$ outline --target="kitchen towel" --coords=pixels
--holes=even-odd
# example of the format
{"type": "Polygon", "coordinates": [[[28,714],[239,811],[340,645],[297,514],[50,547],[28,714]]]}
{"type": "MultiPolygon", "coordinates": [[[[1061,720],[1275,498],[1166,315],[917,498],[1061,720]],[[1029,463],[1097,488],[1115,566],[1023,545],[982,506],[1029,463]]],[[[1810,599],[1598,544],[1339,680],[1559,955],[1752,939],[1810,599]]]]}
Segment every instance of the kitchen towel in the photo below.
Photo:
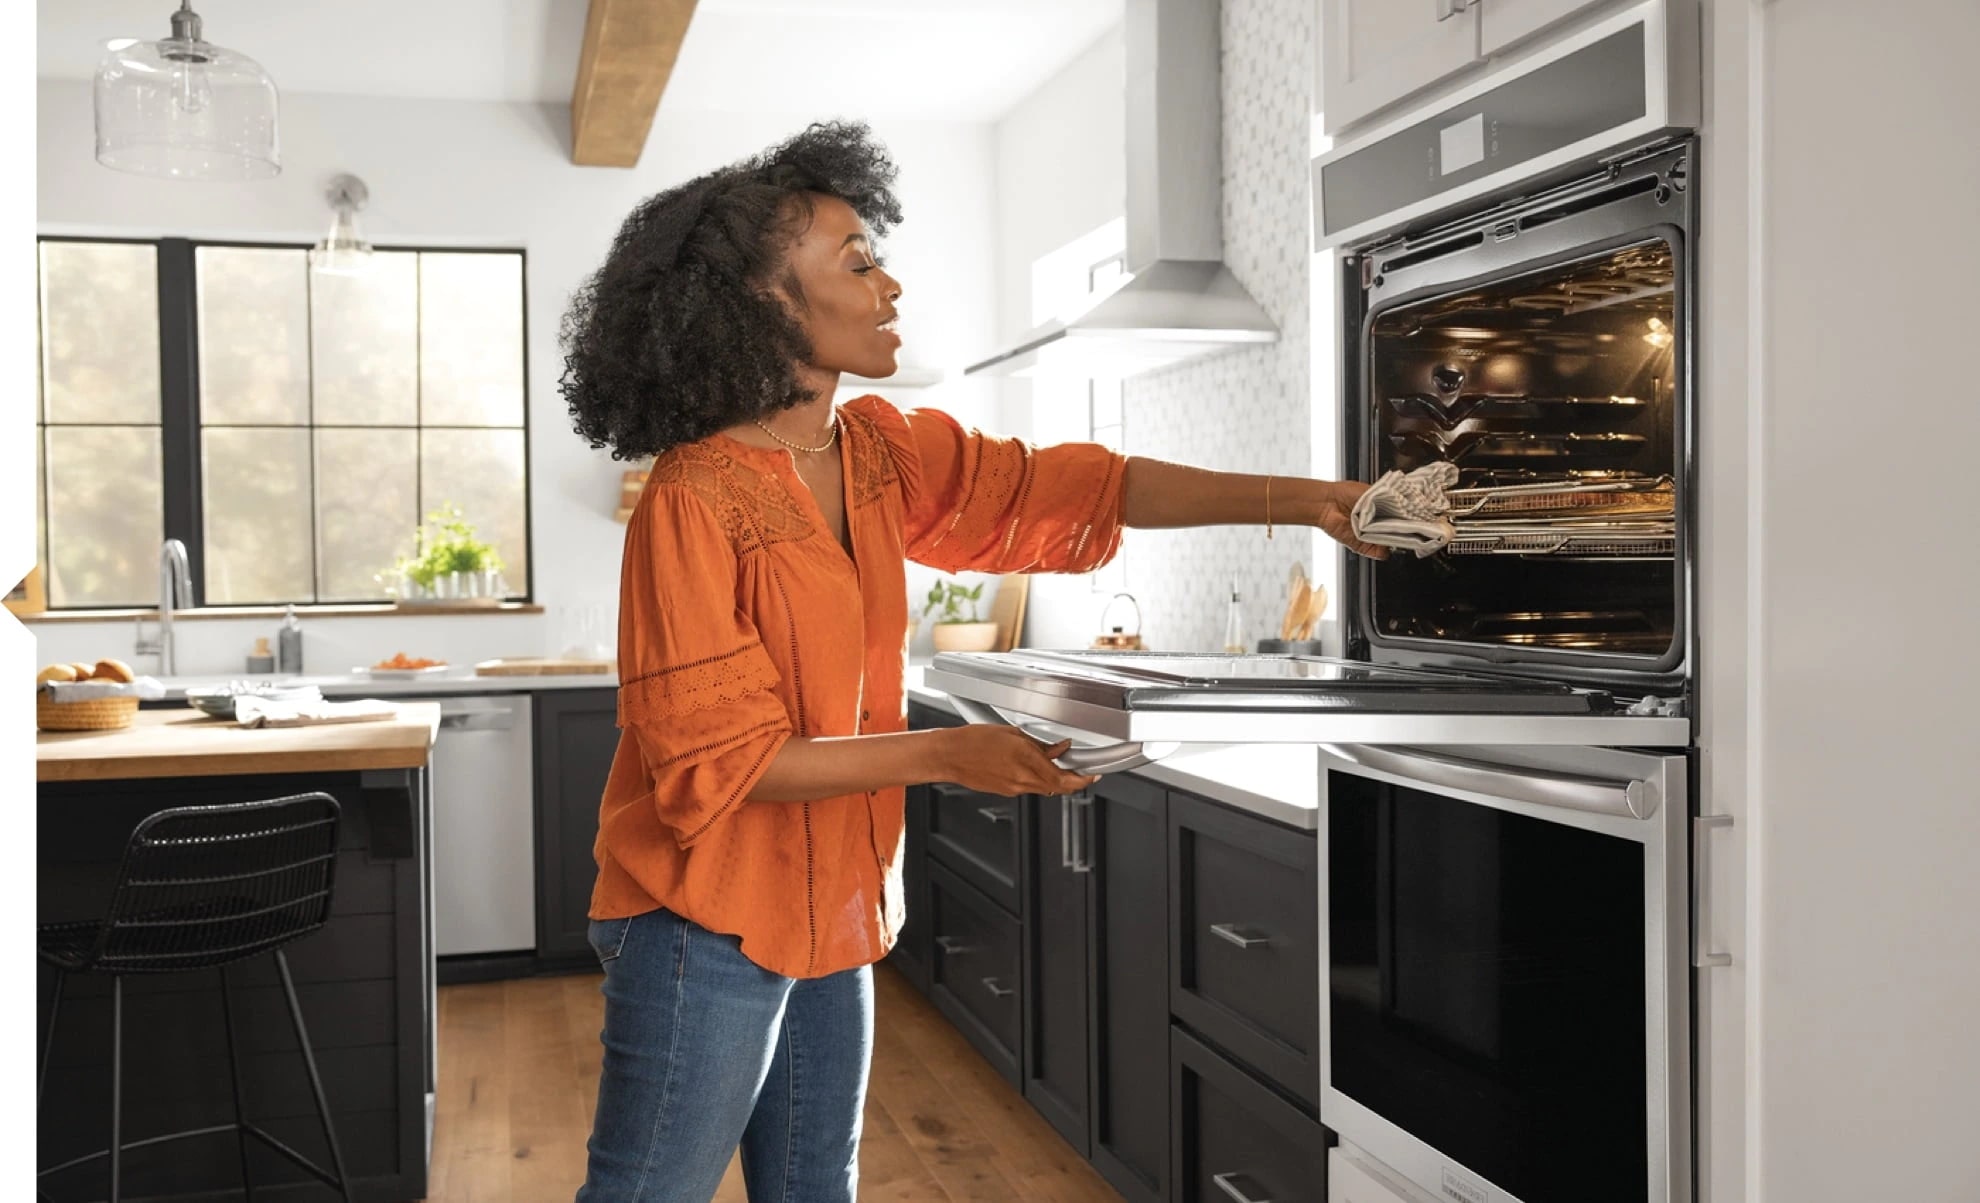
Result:
{"type": "Polygon", "coordinates": [[[397,708],[393,703],[372,699],[344,702],[313,700],[276,701],[251,695],[236,697],[234,705],[237,725],[243,728],[288,727],[383,720],[396,716],[397,708]]]}
{"type": "Polygon", "coordinates": [[[1458,482],[1460,472],[1454,464],[1439,461],[1406,473],[1391,470],[1363,493],[1351,512],[1351,524],[1356,537],[1366,542],[1397,549],[1413,551],[1419,558],[1430,556],[1448,544],[1456,532],[1447,515],[1451,506],[1446,492],[1458,482]]]}

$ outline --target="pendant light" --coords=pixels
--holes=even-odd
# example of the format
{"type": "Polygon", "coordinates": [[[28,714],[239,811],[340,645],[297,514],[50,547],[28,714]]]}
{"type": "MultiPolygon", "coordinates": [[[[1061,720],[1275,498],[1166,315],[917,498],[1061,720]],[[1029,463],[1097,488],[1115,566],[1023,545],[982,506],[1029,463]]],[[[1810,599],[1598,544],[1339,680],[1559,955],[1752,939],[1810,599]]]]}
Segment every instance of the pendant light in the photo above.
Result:
{"type": "Polygon", "coordinates": [[[266,179],[279,175],[278,100],[276,85],[260,65],[243,55],[203,41],[200,18],[186,0],[170,18],[171,36],[160,41],[117,39],[107,43],[94,80],[96,159],[105,166],[141,175],[179,179],[236,181],[266,179]]]}
{"type": "Polygon", "coordinates": [[[332,179],[326,191],[326,198],[334,212],[329,232],[309,252],[310,269],[319,273],[337,275],[356,274],[366,269],[372,261],[373,247],[358,234],[355,215],[368,199],[368,189],[361,180],[351,174],[340,174],[332,179]]]}

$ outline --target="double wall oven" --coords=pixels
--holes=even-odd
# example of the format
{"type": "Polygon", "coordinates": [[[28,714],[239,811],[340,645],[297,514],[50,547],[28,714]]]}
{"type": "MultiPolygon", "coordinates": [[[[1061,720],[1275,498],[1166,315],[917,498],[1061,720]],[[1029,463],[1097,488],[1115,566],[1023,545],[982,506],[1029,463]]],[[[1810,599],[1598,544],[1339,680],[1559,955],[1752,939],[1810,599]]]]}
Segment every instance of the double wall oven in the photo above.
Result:
{"type": "Polygon", "coordinates": [[[1546,62],[1321,160],[1315,177],[1340,169],[1328,196],[1348,198],[1339,242],[1342,431],[1346,473],[1361,480],[1442,461],[1458,467],[1454,539],[1436,555],[1350,561],[1345,572],[1342,658],[1040,651],[939,656],[926,677],[973,719],[1079,736],[1068,764],[1099,773],[1134,768],[1186,744],[1300,743],[1320,747],[1321,1118],[1343,1143],[1425,1198],[1470,1203],[1685,1203],[1692,1197],[1690,1016],[1696,903],[1691,897],[1697,584],[1693,573],[1696,145],[1667,102],[1677,70],[1650,50],[1673,43],[1659,4],[1593,29],[1546,62]],[[1476,119],[1506,178],[1452,204],[1422,203],[1416,164],[1451,150],[1449,131],[1476,119]],[[1624,132],[1590,154],[1581,116],[1606,104],[1624,132]],[[1411,212],[1386,225],[1368,213],[1411,212]]]}

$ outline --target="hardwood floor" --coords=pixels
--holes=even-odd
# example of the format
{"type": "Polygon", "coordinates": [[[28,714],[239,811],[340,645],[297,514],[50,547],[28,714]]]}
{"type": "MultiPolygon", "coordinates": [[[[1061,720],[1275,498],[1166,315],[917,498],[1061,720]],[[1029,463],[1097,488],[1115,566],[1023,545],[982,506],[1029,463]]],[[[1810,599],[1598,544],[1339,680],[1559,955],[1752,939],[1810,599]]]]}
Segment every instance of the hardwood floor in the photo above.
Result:
{"type": "MultiPolygon", "coordinates": [[[[432,1203],[548,1203],[571,1199],[581,1182],[599,1072],[602,1002],[595,974],[447,987],[440,989],[440,1073],[430,1189],[432,1203]]],[[[947,1200],[1117,1203],[1119,1197],[928,1004],[891,969],[876,970],[876,1045],[862,1141],[860,1199],[931,1203],[947,1200]]],[[[733,1162],[714,1203],[746,1203],[740,1170],[733,1162]]]]}

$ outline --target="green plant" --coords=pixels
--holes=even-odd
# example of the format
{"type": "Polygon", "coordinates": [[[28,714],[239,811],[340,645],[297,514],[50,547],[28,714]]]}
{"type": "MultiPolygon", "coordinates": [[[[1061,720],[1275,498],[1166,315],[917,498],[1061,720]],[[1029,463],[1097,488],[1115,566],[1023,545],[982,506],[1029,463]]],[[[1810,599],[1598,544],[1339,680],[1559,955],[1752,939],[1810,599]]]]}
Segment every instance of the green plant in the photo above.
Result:
{"type": "Polygon", "coordinates": [[[981,599],[984,585],[980,583],[972,588],[952,580],[943,580],[936,583],[929,591],[922,613],[926,615],[941,611],[936,620],[937,625],[958,624],[971,624],[979,622],[977,604],[981,599]]]}
{"type": "Polygon", "coordinates": [[[468,574],[501,570],[502,560],[492,545],[477,538],[474,529],[456,504],[449,502],[428,514],[426,523],[415,534],[416,556],[409,559],[401,557],[394,568],[421,588],[430,590],[439,578],[454,573],[468,574]]]}

